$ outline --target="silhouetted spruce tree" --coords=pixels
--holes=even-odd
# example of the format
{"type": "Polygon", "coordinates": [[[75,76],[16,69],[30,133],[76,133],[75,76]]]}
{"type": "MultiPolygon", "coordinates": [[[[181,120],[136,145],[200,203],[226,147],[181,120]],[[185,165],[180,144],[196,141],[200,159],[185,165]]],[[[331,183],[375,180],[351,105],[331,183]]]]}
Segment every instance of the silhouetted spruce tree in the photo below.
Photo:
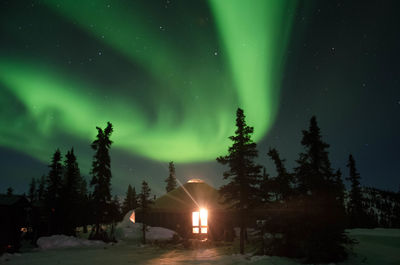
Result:
{"type": "Polygon", "coordinates": [[[45,175],[42,175],[40,179],[38,180],[37,191],[37,200],[39,201],[43,201],[45,200],[46,184],[46,179],[45,175]]]}
{"type": "Polygon", "coordinates": [[[177,183],[175,173],[175,167],[173,162],[172,160],[169,164],[169,175],[166,180],[165,180],[167,184],[166,189],[166,191],[167,193],[173,190],[177,187],[177,183]]]}
{"type": "Polygon", "coordinates": [[[128,188],[126,194],[126,196],[123,203],[122,210],[122,214],[124,215],[131,210],[137,208],[137,197],[135,187],[132,188],[132,187],[129,183],[128,188]]]}
{"type": "Polygon", "coordinates": [[[269,202],[270,202],[271,198],[271,192],[273,191],[271,188],[271,180],[268,173],[266,171],[265,167],[263,167],[263,171],[261,179],[259,184],[260,188],[259,190],[260,194],[259,196],[261,200],[260,201],[261,204],[264,205],[269,202]]]}
{"type": "Polygon", "coordinates": [[[301,143],[305,147],[305,152],[300,154],[300,157],[297,162],[298,166],[295,171],[298,187],[298,195],[299,207],[302,213],[298,221],[298,237],[296,240],[299,246],[300,255],[305,256],[307,262],[334,262],[344,260],[347,256],[345,249],[344,244],[349,243],[349,239],[344,235],[344,222],[343,218],[344,214],[338,214],[339,209],[343,209],[338,192],[338,185],[329,160],[327,148],[330,146],[322,140],[321,134],[315,117],[311,117],[309,130],[303,130],[303,137],[301,143]]]}
{"type": "Polygon", "coordinates": [[[78,225],[79,213],[79,209],[82,205],[80,199],[81,199],[80,188],[81,183],[82,179],[76,157],[74,153],[74,148],[67,152],[65,161],[64,162],[64,169],[63,190],[62,194],[63,216],[64,214],[63,222],[64,226],[63,233],[67,235],[75,235],[75,230],[78,225]]]}
{"type": "Polygon", "coordinates": [[[273,161],[276,169],[277,175],[274,179],[275,185],[275,191],[278,195],[278,199],[281,200],[287,200],[292,194],[292,184],[293,182],[292,178],[292,174],[288,173],[284,165],[285,160],[280,158],[278,151],[274,148],[273,148],[269,150],[268,155],[273,161]]]}
{"type": "Polygon", "coordinates": [[[342,179],[342,174],[340,169],[339,168],[336,172],[335,177],[335,181],[337,190],[336,193],[338,197],[339,205],[342,209],[342,213],[346,214],[345,213],[345,191],[346,189],[342,179]]]}
{"type": "Polygon", "coordinates": [[[360,183],[360,175],[357,171],[354,158],[350,153],[347,166],[349,169],[349,177],[346,179],[349,180],[351,184],[351,190],[350,190],[348,207],[349,223],[350,227],[354,228],[359,227],[364,227],[365,223],[366,214],[364,212],[362,202],[362,195],[360,183]]]}
{"type": "Polygon", "coordinates": [[[231,181],[228,184],[221,187],[220,192],[224,197],[226,202],[238,210],[238,216],[240,223],[240,253],[244,254],[245,234],[247,223],[247,217],[250,213],[250,209],[260,201],[258,197],[259,193],[260,174],[261,166],[255,164],[253,160],[259,155],[256,148],[256,143],[252,141],[251,136],[254,130],[252,127],[246,125],[244,111],[238,107],[236,114],[236,128],[235,135],[228,138],[234,143],[228,150],[229,154],[225,156],[221,156],[217,158],[218,162],[224,165],[228,165],[230,169],[224,172],[224,179],[228,179],[231,181]]]}
{"type": "Polygon", "coordinates": [[[47,208],[49,212],[49,233],[54,234],[61,233],[62,213],[61,208],[60,210],[61,205],[62,187],[62,181],[63,167],[61,163],[61,154],[58,148],[53,155],[52,160],[50,166],[49,164],[50,169],[49,173],[47,177],[47,185],[45,193],[45,203],[47,208]]]}
{"type": "Polygon", "coordinates": [[[36,183],[36,179],[34,178],[32,178],[30,184],[29,183],[28,197],[30,202],[32,203],[37,200],[37,194],[36,183]]]}
{"type": "Polygon", "coordinates": [[[92,237],[94,239],[104,239],[100,230],[100,224],[107,219],[108,206],[111,202],[111,164],[109,152],[112,142],[110,139],[113,129],[112,124],[108,121],[107,126],[104,130],[96,126],[98,133],[91,146],[95,153],[92,164],[92,168],[91,172],[92,176],[91,185],[93,188],[92,198],[94,203],[94,212],[95,222],[94,233],[92,237]]]}
{"type": "Polygon", "coordinates": [[[83,232],[87,234],[87,225],[89,224],[90,216],[89,218],[90,213],[89,200],[89,196],[87,188],[87,183],[84,177],[81,176],[81,179],[79,187],[79,203],[80,205],[78,209],[78,224],[83,227],[83,232]]]}
{"type": "Polygon", "coordinates": [[[145,181],[142,182],[141,192],[139,195],[139,206],[141,210],[143,218],[142,229],[142,240],[143,244],[146,244],[146,234],[147,224],[146,226],[149,208],[150,206],[153,202],[151,199],[151,195],[150,194],[151,190],[148,185],[149,184],[145,181]]]}

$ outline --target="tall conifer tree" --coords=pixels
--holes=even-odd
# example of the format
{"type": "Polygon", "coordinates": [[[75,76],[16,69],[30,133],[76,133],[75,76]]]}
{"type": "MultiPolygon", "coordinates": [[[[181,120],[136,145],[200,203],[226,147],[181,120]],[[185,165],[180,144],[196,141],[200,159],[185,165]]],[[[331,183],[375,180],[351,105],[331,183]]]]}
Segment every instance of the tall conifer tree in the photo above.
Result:
{"type": "Polygon", "coordinates": [[[37,194],[36,183],[36,179],[34,178],[32,178],[30,183],[29,186],[28,197],[31,203],[32,203],[37,200],[37,194]]]}
{"type": "Polygon", "coordinates": [[[347,255],[343,244],[350,242],[344,233],[344,225],[343,214],[337,213],[342,209],[340,195],[338,189],[337,177],[332,168],[328,156],[328,150],[329,145],[322,140],[320,129],[315,116],[311,118],[309,130],[303,130],[303,137],[301,142],[305,149],[305,152],[301,153],[298,162],[299,166],[295,168],[295,172],[298,184],[299,206],[303,212],[303,216],[299,221],[297,229],[299,232],[297,240],[302,247],[300,249],[306,257],[308,262],[334,262],[344,260],[347,255]]]}
{"type": "Polygon", "coordinates": [[[92,175],[91,186],[93,186],[93,193],[92,195],[94,203],[95,226],[94,237],[100,239],[100,224],[106,220],[108,207],[111,202],[111,161],[109,153],[112,142],[110,139],[113,129],[112,124],[108,121],[107,126],[104,130],[96,126],[98,133],[91,146],[95,153],[93,160],[91,173],[92,175]]]}
{"type": "Polygon", "coordinates": [[[236,128],[235,135],[228,138],[234,143],[228,150],[228,155],[218,157],[217,160],[221,164],[229,166],[229,170],[224,172],[224,179],[228,179],[231,181],[226,185],[222,186],[220,190],[225,199],[225,202],[238,210],[238,215],[240,222],[240,253],[244,254],[245,233],[247,225],[247,220],[246,218],[249,214],[251,208],[257,203],[259,203],[258,197],[259,193],[260,175],[261,166],[255,164],[254,160],[258,155],[255,142],[251,139],[254,129],[246,124],[243,110],[238,107],[236,114],[236,128]]]}
{"type": "Polygon", "coordinates": [[[151,190],[146,181],[143,181],[142,184],[141,192],[139,195],[139,206],[142,212],[143,217],[142,228],[142,239],[143,244],[146,244],[147,219],[148,211],[150,206],[153,202],[150,194],[151,190]]]}
{"type": "Polygon", "coordinates": [[[53,234],[62,233],[62,211],[61,206],[62,186],[62,181],[63,167],[61,161],[62,157],[59,149],[57,149],[53,155],[52,160],[50,166],[49,164],[50,170],[46,182],[47,182],[45,194],[45,203],[48,210],[49,216],[49,223],[48,221],[49,229],[49,234],[53,234]]]}
{"type": "Polygon", "coordinates": [[[64,216],[63,220],[64,226],[64,234],[71,235],[75,235],[75,229],[78,225],[79,213],[79,209],[82,205],[80,200],[81,198],[80,190],[82,181],[79,168],[76,157],[74,153],[74,148],[67,152],[66,157],[64,164],[64,168],[63,195],[62,201],[64,216]]]}
{"type": "Polygon", "coordinates": [[[351,228],[363,226],[363,222],[365,222],[366,215],[364,214],[362,202],[362,196],[360,182],[360,175],[357,171],[355,161],[352,155],[350,153],[347,166],[349,169],[349,176],[347,179],[351,182],[350,198],[348,206],[349,219],[351,228]]]}

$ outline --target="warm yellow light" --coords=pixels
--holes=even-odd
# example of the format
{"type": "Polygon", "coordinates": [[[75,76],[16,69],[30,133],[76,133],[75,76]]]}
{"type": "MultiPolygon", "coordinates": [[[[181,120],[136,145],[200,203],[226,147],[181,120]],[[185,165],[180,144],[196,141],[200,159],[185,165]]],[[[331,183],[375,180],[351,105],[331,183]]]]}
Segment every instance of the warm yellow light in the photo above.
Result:
{"type": "Polygon", "coordinates": [[[203,234],[207,234],[208,228],[208,212],[206,209],[202,208],[197,212],[192,212],[192,222],[193,230],[192,230],[194,234],[198,234],[199,233],[203,234]]]}
{"type": "Polygon", "coordinates": [[[207,210],[203,208],[204,209],[200,209],[200,216],[201,226],[207,226],[208,212],[207,210]]]}
{"type": "Polygon", "coordinates": [[[199,226],[199,212],[193,212],[192,215],[192,224],[193,222],[192,226],[199,226]]]}
{"type": "Polygon", "coordinates": [[[186,183],[204,183],[204,181],[200,179],[191,179],[186,183]]]}

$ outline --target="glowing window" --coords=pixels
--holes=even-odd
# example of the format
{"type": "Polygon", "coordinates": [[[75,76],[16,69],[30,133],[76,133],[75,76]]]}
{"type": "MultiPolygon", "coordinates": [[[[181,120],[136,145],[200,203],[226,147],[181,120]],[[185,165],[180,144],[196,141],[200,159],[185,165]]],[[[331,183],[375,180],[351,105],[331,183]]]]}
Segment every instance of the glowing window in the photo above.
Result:
{"type": "Polygon", "coordinates": [[[203,209],[201,209],[200,212],[200,216],[201,226],[207,226],[207,222],[208,214],[207,210],[203,209]]]}
{"type": "Polygon", "coordinates": [[[199,232],[202,234],[207,234],[208,228],[208,211],[205,209],[200,209],[200,211],[192,213],[192,219],[193,233],[194,233],[198,234],[199,232]]]}
{"type": "Polygon", "coordinates": [[[192,215],[192,220],[193,218],[192,223],[193,221],[193,227],[198,227],[199,225],[199,212],[193,212],[192,215]]]}

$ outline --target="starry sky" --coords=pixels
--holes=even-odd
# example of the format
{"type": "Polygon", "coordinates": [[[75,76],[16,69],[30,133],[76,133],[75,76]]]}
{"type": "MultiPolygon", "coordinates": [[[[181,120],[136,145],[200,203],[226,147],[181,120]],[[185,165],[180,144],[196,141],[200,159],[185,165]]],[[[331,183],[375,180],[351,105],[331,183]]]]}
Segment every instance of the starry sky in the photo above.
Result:
{"type": "Polygon", "coordinates": [[[274,174],[273,167],[266,154],[269,147],[276,147],[287,161],[288,168],[292,168],[300,150],[301,130],[307,128],[310,117],[316,114],[325,141],[329,142],[331,163],[347,176],[346,161],[350,152],[354,155],[364,185],[397,191],[400,183],[400,144],[399,33],[398,1],[330,1],[262,0],[242,1],[236,0],[180,1],[170,0],[140,1],[71,0],[13,1],[0,0],[0,192],[11,186],[19,193],[26,192],[29,180],[47,173],[51,155],[58,147],[64,155],[69,148],[74,147],[82,173],[88,180],[92,155],[90,144],[96,134],[96,126],[105,127],[107,121],[113,122],[114,128],[112,152],[113,194],[123,194],[128,184],[139,186],[142,180],[148,181],[154,193],[162,195],[168,173],[168,161],[175,161],[178,179],[183,182],[191,178],[200,178],[217,187],[223,184],[222,175],[224,168],[215,162],[216,157],[225,153],[230,142],[227,137],[233,133],[236,107],[243,107],[249,125],[254,126],[259,150],[258,162],[266,166],[269,173],[274,174]]]}

